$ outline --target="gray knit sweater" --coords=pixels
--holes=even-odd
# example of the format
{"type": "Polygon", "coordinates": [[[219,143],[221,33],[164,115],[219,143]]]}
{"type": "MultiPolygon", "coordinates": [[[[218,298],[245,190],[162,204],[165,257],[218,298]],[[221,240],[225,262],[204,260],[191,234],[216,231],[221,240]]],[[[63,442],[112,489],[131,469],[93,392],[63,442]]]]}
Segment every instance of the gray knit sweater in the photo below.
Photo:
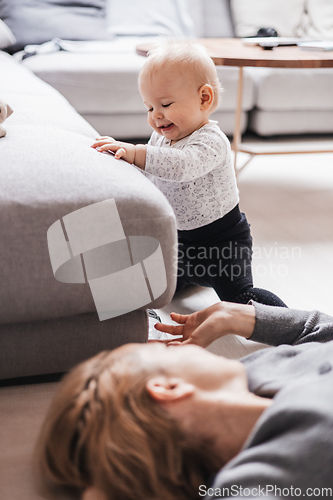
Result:
{"type": "Polygon", "coordinates": [[[256,324],[251,339],[278,347],[261,350],[249,355],[242,359],[247,371],[249,388],[255,394],[273,399],[273,404],[263,413],[240,453],[219,472],[210,488],[203,486],[198,496],[206,499],[243,497],[250,498],[282,498],[309,497],[326,498],[333,497],[333,318],[317,311],[307,312],[269,306],[253,303],[256,310],[256,324]]]}

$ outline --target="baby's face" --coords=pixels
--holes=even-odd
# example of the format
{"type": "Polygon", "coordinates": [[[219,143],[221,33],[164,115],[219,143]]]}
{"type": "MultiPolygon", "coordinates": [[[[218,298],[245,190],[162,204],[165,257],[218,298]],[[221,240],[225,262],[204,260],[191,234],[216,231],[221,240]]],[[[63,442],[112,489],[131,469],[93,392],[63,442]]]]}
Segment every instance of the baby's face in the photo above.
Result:
{"type": "Polygon", "coordinates": [[[148,82],[147,79],[140,81],[140,92],[148,111],[148,123],[155,131],[173,143],[189,135],[207,123],[209,114],[207,110],[202,108],[201,97],[197,83],[192,79],[186,75],[169,76],[157,71],[148,82]]]}

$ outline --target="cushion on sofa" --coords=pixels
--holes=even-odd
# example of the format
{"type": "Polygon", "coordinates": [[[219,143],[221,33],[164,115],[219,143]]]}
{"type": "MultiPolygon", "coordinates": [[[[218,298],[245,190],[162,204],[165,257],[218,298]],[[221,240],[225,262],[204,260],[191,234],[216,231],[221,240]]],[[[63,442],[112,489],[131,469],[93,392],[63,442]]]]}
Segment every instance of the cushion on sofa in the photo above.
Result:
{"type": "Polygon", "coordinates": [[[305,8],[305,0],[231,0],[231,10],[233,18],[236,36],[241,37],[254,36],[260,28],[269,27],[275,29],[279,36],[298,36],[304,22],[305,8]]]}
{"type": "Polygon", "coordinates": [[[333,39],[333,0],[307,0],[306,3],[307,14],[305,30],[304,35],[311,38],[328,39],[333,39]]]}
{"type": "Polygon", "coordinates": [[[332,111],[318,110],[310,110],[280,111],[263,111],[259,109],[255,109],[250,112],[249,125],[249,129],[261,136],[268,136],[293,134],[297,135],[302,134],[332,134],[333,126],[333,115],[332,111]]]}
{"type": "Polygon", "coordinates": [[[12,32],[8,26],[0,19],[0,49],[3,49],[14,44],[16,40],[12,32]]]}
{"type": "Polygon", "coordinates": [[[333,87],[332,83],[333,75],[333,68],[300,69],[288,68],[249,68],[248,70],[256,82],[256,107],[262,110],[277,111],[316,110],[329,110],[333,111],[333,87]]]}
{"type": "Polygon", "coordinates": [[[234,37],[234,30],[231,17],[230,8],[230,0],[204,0],[204,36],[212,38],[219,38],[234,37]]]}
{"type": "Polygon", "coordinates": [[[105,4],[104,0],[33,0],[1,0],[0,5],[0,18],[7,24],[14,34],[17,41],[6,50],[10,53],[14,53],[22,49],[25,45],[32,44],[40,44],[55,38],[59,38],[71,40],[103,40],[112,38],[107,29],[105,17],[105,4]]]}
{"type": "MultiPolygon", "coordinates": [[[[113,41],[108,43],[107,52],[91,52],[80,53],[76,52],[59,52],[31,57],[24,60],[23,64],[29,68],[38,76],[61,92],[80,114],[94,114],[98,113],[106,115],[115,114],[142,113],[146,116],[146,109],[139,94],[137,80],[139,71],[146,59],[135,54],[135,47],[141,41],[140,37],[119,37],[113,41]]],[[[217,66],[217,72],[224,90],[219,109],[233,111],[236,106],[236,98],[238,78],[239,73],[237,68],[217,66]]],[[[246,68],[244,75],[243,109],[248,110],[254,106],[254,88],[253,83],[246,68]]],[[[152,41],[151,37],[143,40],[152,41]]]]}
{"type": "Polygon", "coordinates": [[[80,113],[99,113],[103,114],[116,113],[146,113],[146,109],[139,94],[137,81],[139,71],[146,58],[135,54],[135,42],[139,43],[139,38],[133,37],[133,43],[129,51],[125,47],[121,48],[121,42],[126,42],[127,37],[120,37],[114,42],[110,42],[111,47],[109,53],[83,53],[59,52],[31,57],[24,60],[23,64],[28,67],[38,76],[61,92],[76,109],[80,113]],[[113,43],[120,51],[113,52],[113,43]]]}
{"type": "Polygon", "coordinates": [[[202,23],[202,0],[170,0],[166,1],[146,0],[107,0],[107,15],[110,32],[115,35],[147,36],[164,35],[179,37],[197,36],[201,36],[203,32],[202,23]]]}

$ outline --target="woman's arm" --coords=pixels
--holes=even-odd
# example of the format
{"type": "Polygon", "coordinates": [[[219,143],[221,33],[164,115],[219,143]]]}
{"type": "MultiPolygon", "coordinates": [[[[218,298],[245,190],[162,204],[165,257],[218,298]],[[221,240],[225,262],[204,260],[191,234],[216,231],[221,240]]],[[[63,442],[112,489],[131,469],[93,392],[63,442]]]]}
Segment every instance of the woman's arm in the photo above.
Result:
{"type": "Polygon", "coordinates": [[[264,343],[275,346],[283,344],[297,345],[309,342],[327,342],[333,339],[333,317],[317,311],[305,311],[269,306],[253,302],[255,309],[256,318],[255,327],[251,339],[255,341],[264,343]]]}
{"type": "MultiPolygon", "coordinates": [[[[317,353],[317,369],[310,368],[292,376],[293,370],[290,363],[286,384],[285,372],[281,366],[280,382],[282,386],[274,398],[273,404],[263,413],[254,430],[242,451],[217,474],[211,490],[213,494],[203,497],[208,500],[239,496],[243,497],[252,495],[261,498],[271,495],[276,498],[310,497],[317,494],[321,498],[332,496],[332,478],[330,465],[333,459],[333,423],[331,407],[332,393],[332,372],[328,372],[323,376],[318,371],[318,367],[325,354],[314,349],[306,352],[317,353]],[[224,492],[221,496],[219,489],[224,492]]],[[[271,351],[271,348],[260,352],[271,351]]],[[[266,376],[262,373],[263,381],[266,376]]]]}
{"type": "Polygon", "coordinates": [[[167,344],[185,344],[192,343],[206,347],[219,338],[229,334],[236,334],[245,338],[271,345],[290,344],[299,344],[309,342],[327,342],[333,339],[333,318],[317,311],[308,312],[291,309],[269,306],[253,302],[247,305],[224,302],[221,302],[195,313],[188,315],[182,315],[175,313],[171,313],[171,319],[180,324],[176,326],[159,323],[155,324],[156,329],[163,332],[182,336],[174,340],[166,340],[167,344]]]}

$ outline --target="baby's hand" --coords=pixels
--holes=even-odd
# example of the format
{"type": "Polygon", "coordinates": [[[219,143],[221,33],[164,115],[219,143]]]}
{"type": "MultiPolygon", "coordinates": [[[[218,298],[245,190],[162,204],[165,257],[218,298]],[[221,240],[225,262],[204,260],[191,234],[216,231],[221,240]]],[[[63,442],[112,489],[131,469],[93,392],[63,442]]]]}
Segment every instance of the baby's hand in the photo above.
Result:
{"type": "Polygon", "coordinates": [[[109,152],[113,153],[116,159],[123,159],[129,163],[133,164],[135,159],[135,145],[129,143],[118,141],[111,137],[105,136],[96,138],[96,142],[90,146],[100,152],[109,152]]]}

